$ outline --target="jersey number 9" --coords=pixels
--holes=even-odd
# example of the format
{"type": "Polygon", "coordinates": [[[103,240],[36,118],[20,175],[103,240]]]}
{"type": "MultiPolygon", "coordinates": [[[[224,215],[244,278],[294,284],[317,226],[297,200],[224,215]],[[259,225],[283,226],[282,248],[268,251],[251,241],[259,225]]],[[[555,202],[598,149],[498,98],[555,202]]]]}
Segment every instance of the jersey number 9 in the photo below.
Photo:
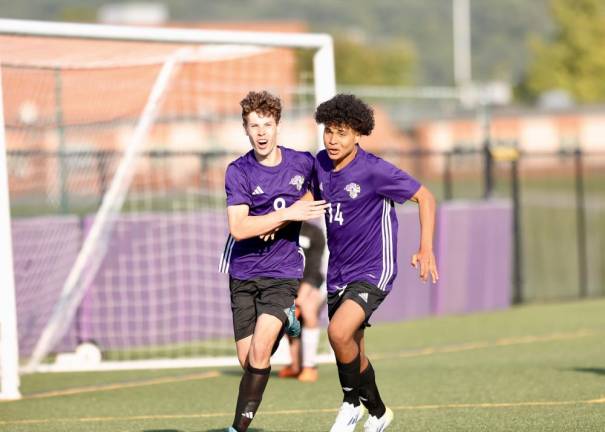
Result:
{"type": "Polygon", "coordinates": [[[276,211],[282,209],[286,207],[286,202],[284,198],[279,197],[274,200],[274,208],[276,211]]]}

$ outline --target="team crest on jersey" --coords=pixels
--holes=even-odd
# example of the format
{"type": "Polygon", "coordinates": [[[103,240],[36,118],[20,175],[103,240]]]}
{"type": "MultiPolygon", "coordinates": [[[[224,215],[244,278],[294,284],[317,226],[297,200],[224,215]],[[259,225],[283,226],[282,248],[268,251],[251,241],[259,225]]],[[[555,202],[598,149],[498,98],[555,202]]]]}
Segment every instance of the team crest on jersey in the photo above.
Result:
{"type": "Polygon", "coordinates": [[[354,199],[360,194],[361,190],[360,186],[358,184],[354,183],[348,183],[350,184],[346,185],[345,189],[348,193],[350,197],[354,199]]]}
{"type": "Polygon", "coordinates": [[[295,175],[290,181],[289,185],[294,185],[299,192],[301,190],[304,183],[304,177],[300,175],[295,175]]]}

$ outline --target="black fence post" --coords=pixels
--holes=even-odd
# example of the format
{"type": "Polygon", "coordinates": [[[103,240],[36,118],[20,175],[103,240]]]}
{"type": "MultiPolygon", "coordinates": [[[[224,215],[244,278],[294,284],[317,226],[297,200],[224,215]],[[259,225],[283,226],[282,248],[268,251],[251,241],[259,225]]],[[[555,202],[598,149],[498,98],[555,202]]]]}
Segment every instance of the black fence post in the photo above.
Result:
{"type": "Polygon", "coordinates": [[[58,135],[58,152],[57,152],[59,172],[58,178],[59,186],[61,212],[65,214],[69,212],[69,184],[68,186],[69,177],[68,173],[69,165],[68,156],[66,146],[65,128],[63,114],[63,100],[62,77],[61,72],[59,68],[55,68],[54,75],[55,118],[58,135]]]}
{"type": "Polygon", "coordinates": [[[581,149],[577,148],[574,153],[576,204],[576,218],[578,258],[578,271],[579,295],[582,299],[588,296],[588,270],[586,236],[586,216],[585,199],[583,167],[583,153],[581,149]]]}
{"type": "Polygon", "coordinates": [[[453,151],[448,151],[444,154],[445,158],[445,164],[443,176],[443,188],[444,200],[448,201],[453,199],[452,176],[452,166],[451,168],[452,163],[453,151]]]}
{"type": "Polygon", "coordinates": [[[519,172],[518,168],[519,162],[519,158],[511,160],[511,190],[513,209],[513,293],[512,300],[513,304],[519,304],[524,301],[523,278],[523,261],[521,211],[521,206],[519,178],[519,172]]]}
{"type": "Polygon", "coordinates": [[[99,184],[99,205],[101,204],[104,196],[107,189],[107,163],[106,159],[110,153],[107,151],[98,151],[93,153],[96,158],[96,165],[99,184]]]}
{"type": "Polygon", "coordinates": [[[200,185],[202,189],[202,190],[207,186],[206,181],[206,176],[208,169],[208,157],[202,152],[198,152],[197,155],[198,155],[200,170],[200,185]]]}
{"type": "Polygon", "coordinates": [[[491,119],[488,105],[484,104],[482,107],[482,116],[483,142],[482,148],[484,159],[484,191],[483,198],[488,199],[492,197],[494,185],[493,166],[493,158],[491,152],[491,119]]]}

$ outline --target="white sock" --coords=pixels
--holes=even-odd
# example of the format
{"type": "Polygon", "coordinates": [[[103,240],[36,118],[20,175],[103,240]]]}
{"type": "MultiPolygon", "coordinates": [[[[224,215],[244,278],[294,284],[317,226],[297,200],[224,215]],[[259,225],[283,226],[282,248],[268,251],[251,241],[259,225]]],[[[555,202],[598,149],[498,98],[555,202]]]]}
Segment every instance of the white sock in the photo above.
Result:
{"type": "Polygon", "coordinates": [[[303,328],[302,333],[301,339],[302,345],[302,367],[316,367],[316,355],[318,347],[320,335],[320,328],[318,327],[316,328],[303,328]]]}

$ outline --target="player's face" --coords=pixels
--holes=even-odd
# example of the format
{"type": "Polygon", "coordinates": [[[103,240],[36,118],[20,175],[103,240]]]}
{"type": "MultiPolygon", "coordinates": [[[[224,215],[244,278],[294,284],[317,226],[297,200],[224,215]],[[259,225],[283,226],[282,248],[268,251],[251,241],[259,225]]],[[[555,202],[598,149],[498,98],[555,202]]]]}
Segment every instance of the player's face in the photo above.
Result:
{"type": "Polygon", "coordinates": [[[360,134],[347,125],[326,125],[324,129],[323,138],[326,150],[329,157],[332,161],[334,166],[337,170],[343,168],[354,159],[356,152],[356,144],[359,142],[360,134]]]}
{"type": "Polygon", "coordinates": [[[269,115],[265,116],[256,112],[252,112],[247,116],[247,120],[244,125],[245,131],[254,150],[257,160],[262,161],[266,159],[269,159],[276,154],[277,140],[277,125],[274,117],[269,115]]]}

